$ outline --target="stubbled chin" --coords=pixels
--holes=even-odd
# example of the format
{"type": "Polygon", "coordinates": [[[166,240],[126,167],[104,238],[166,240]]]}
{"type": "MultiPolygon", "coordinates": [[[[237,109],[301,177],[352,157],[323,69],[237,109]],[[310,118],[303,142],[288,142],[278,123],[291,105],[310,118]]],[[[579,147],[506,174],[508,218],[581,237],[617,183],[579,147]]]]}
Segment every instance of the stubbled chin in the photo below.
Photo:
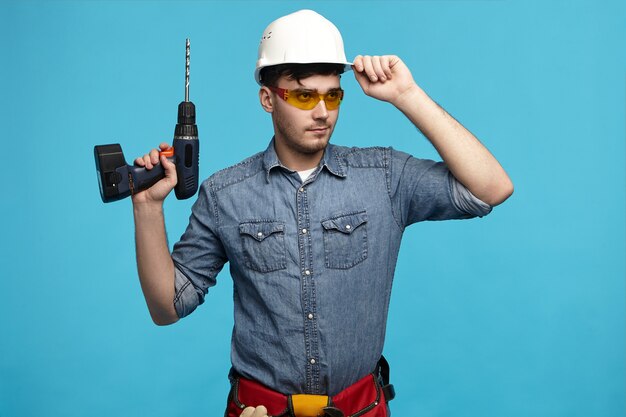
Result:
{"type": "Polygon", "coordinates": [[[329,141],[328,135],[313,135],[315,136],[310,136],[300,143],[300,148],[308,153],[316,153],[322,151],[327,145],[329,141]]]}

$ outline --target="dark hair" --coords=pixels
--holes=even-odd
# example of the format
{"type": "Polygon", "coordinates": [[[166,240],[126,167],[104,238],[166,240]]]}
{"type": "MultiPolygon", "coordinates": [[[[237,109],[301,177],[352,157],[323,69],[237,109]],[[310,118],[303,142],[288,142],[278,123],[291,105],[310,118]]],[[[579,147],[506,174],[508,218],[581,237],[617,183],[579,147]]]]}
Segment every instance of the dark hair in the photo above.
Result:
{"type": "Polygon", "coordinates": [[[297,81],[315,75],[341,75],[345,70],[345,64],[323,63],[300,64],[290,63],[265,67],[260,72],[260,80],[262,85],[275,87],[281,76],[283,76],[297,81]]]}

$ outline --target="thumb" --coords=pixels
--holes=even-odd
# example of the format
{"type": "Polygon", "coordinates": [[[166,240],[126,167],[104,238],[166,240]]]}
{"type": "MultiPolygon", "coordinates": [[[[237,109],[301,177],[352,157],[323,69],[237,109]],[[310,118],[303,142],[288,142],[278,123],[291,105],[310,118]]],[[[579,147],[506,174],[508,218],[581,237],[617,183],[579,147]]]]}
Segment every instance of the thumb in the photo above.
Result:
{"type": "Polygon", "coordinates": [[[356,80],[364,92],[367,92],[367,90],[370,84],[370,80],[364,72],[359,72],[355,70],[353,72],[356,80]]]}
{"type": "Polygon", "coordinates": [[[171,180],[175,183],[177,182],[177,178],[176,165],[168,159],[165,155],[161,155],[161,163],[164,169],[165,173],[165,177],[171,180]]]}

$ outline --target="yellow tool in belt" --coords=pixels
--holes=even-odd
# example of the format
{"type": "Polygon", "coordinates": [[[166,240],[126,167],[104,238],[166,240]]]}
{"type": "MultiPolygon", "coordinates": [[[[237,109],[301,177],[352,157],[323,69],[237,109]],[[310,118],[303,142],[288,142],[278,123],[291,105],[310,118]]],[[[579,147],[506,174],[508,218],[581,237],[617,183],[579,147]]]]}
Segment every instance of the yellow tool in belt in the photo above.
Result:
{"type": "Polygon", "coordinates": [[[324,408],[330,405],[330,400],[328,396],[304,394],[295,394],[290,396],[291,401],[294,413],[297,417],[316,417],[325,415],[324,408]]]}

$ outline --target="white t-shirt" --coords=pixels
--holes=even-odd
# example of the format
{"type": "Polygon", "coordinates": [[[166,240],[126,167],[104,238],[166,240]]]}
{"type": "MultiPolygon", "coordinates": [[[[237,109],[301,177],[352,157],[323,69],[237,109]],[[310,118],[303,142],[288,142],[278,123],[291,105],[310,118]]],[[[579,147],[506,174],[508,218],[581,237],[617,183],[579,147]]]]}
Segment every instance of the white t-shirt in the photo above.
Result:
{"type": "Polygon", "coordinates": [[[297,171],[300,177],[302,182],[305,182],[308,177],[314,172],[316,168],[312,168],[307,170],[301,171],[297,171]]]}

